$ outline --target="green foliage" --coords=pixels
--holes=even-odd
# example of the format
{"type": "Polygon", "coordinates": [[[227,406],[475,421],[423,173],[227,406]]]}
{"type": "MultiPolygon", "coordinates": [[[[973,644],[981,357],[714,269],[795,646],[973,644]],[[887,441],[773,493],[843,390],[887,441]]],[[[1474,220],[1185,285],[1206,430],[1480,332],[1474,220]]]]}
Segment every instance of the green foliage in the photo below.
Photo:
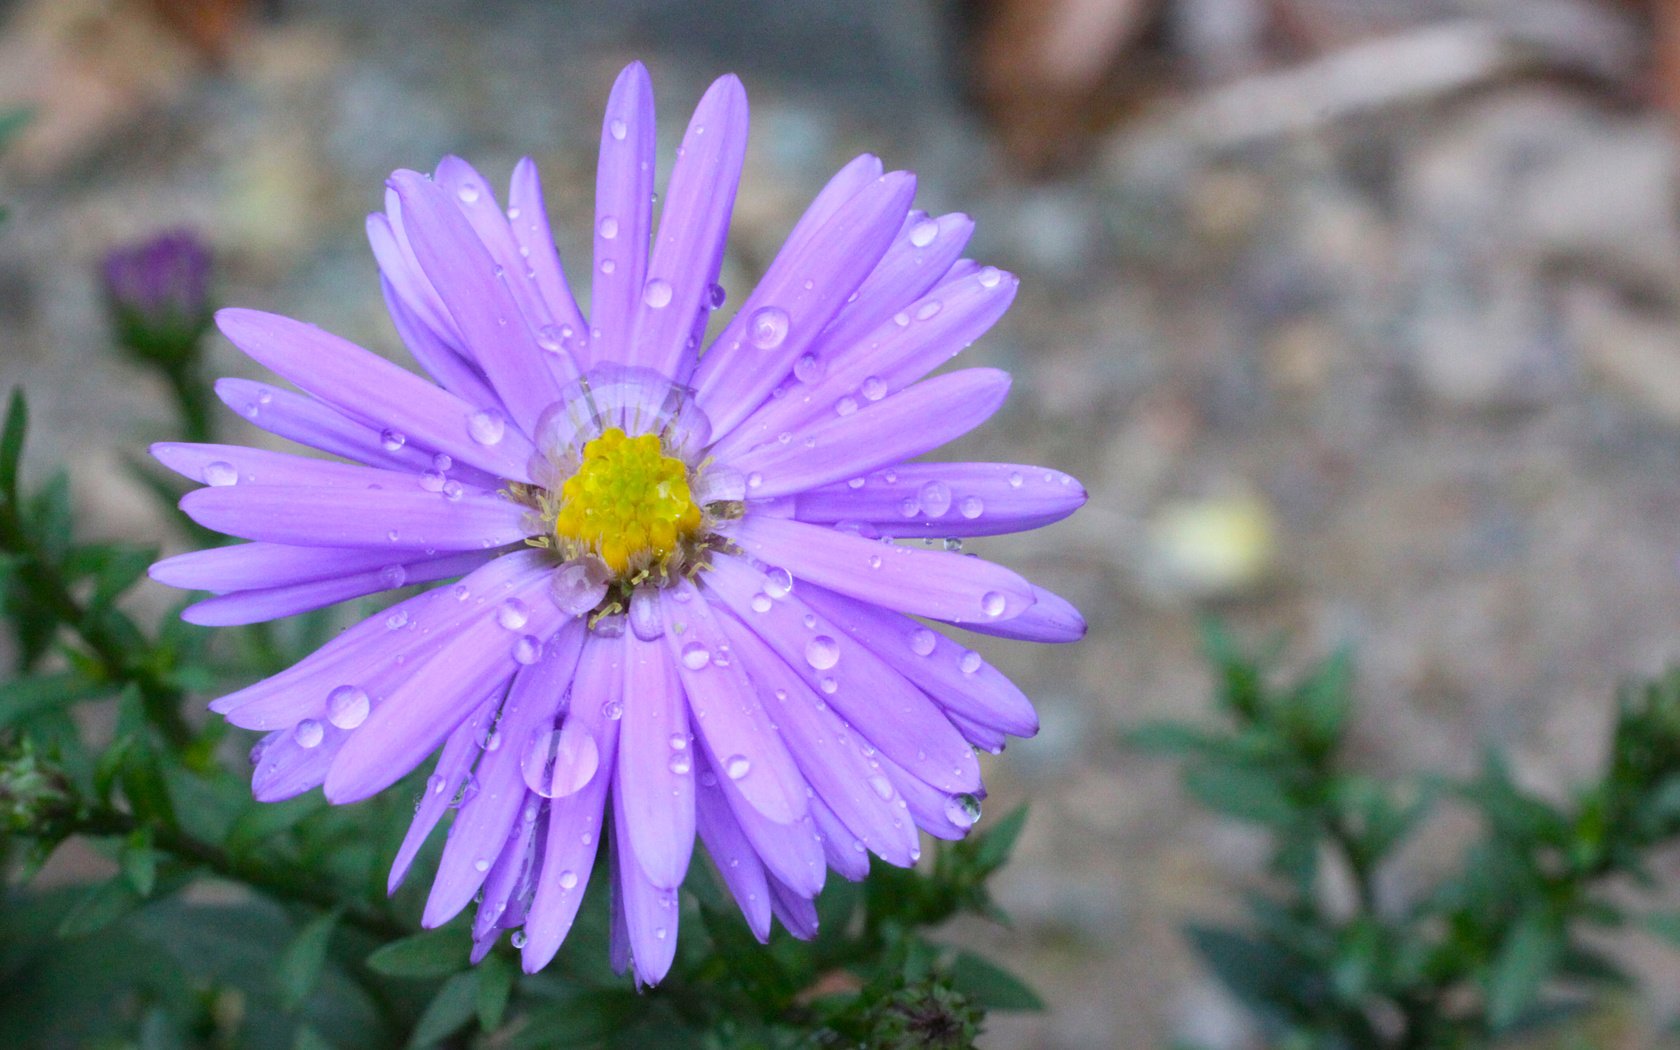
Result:
{"type": "Polygon", "coordinates": [[[1350,768],[1346,737],[1354,710],[1351,660],[1340,652],[1292,682],[1276,683],[1268,657],[1250,656],[1216,625],[1207,628],[1207,648],[1216,677],[1217,726],[1166,722],[1139,727],[1128,736],[1135,747],[1180,758],[1187,792],[1216,813],[1263,828],[1269,838],[1270,888],[1248,898],[1249,923],[1239,930],[1192,925],[1186,934],[1204,963],[1252,1014],[1273,1046],[1295,1048],[1447,1048],[1495,1046],[1588,1013],[1604,993],[1628,988],[1629,978],[1592,948],[1595,935],[1636,922],[1680,947],[1680,920],[1671,912],[1651,912],[1640,921],[1619,885],[1654,886],[1652,852],[1680,836],[1680,671],[1621,693],[1605,775],[1557,802],[1520,787],[1497,750],[1487,752],[1477,775],[1461,783],[1436,775],[1382,780],[1350,768]],[[1449,804],[1474,814],[1482,830],[1449,876],[1405,894],[1378,891],[1404,842],[1441,806],[1449,804]]]}
{"type": "MultiPolygon", "coordinates": [[[[0,1042],[0,1046],[364,1048],[449,1047],[954,1048],[972,1046],[988,1010],[1039,1010],[1039,997],[1015,975],[974,953],[939,943],[936,927],[963,912],[1004,920],[986,885],[1007,859],[1026,817],[1019,809],[960,843],[939,845],[915,872],[880,867],[861,885],[834,879],[819,900],[820,932],[808,942],[778,931],[765,946],[755,941],[718,878],[698,856],[685,889],[678,959],[658,988],[641,991],[608,967],[605,858],[561,956],[543,973],[526,975],[506,945],[472,967],[466,916],[438,930],[420,929],[425,878],[385,895],[386,870],[411,817],[419,775],[358,806],[330,807],[317,794],[269,805],[252,801],[244,758],[250,738],[200,714],[204,695],[281,670],[322,644],[338,625],[330,615],[299,616],[282,625],[205,632],[176,620],[144,624],[125,600],[157,552],[79,536],[64,474],[25,478],[26,400],[15,390],[0,422],[0,614],[12,636],[13,668],[0,685],[0,1042]],[[108,857],[111,874],[89,885],[43,890],[29,882],[52,852],[73,837],[108,857]]],[[[197,345],[163,361],[130,355],[172,382],[185,430],[207,439],[209,412],[197,345]]],[[[144,467],[146,487],[172,506],[178,484],[144,467]]]]}

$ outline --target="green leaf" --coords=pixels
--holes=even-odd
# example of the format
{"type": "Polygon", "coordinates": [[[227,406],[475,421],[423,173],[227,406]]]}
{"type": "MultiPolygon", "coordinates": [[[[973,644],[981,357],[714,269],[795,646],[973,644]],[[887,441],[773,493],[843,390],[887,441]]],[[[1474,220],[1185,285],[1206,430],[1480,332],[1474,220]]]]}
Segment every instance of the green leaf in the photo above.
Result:
{"type": "Polygon", "coordinates": [[[1298,810],[1282,784],[1267,773],[1247,767],[1220,763],[1194,767],[1186,771],[1184,778],[1185,789],[1204,805],[1217,812],[1243,821],[1279,826],[1291,825],[1297,818],[1298,810]]]}
{"type": "Polygon", "coordinates": [[[473,972],[455,974],[445,982],[416,1023],[408,1045],[412,1048],[421,1048],[437,1043],[460,1029],[473,1017],[477,1000],[477,974],[473,972]]]}
{"type": "Polygon", "coordinates": [[[156,549],[121,547],[110,551],[102,558],[95,572],[95,587],[90,603],[90,610],[99,610],[107,607],[144,575],[150,564],[156,560],[157,553],[156,549]]]}
{"type": "Polygon", "coordinates": [[[516,976],[516,966],[502,954],[492,953],[481,962],[477,968],[478,976],[477,1013],[481,1028],[488,1033],[496,1030],[500,1025],[508,1003],[516,976]]]}
{"type": "Polygon", "coordinates": [[[622,1028],[642,1013],[642,1001],[635,993],[622,989],[569,989],[566,995],[554,1003],[532,1011],[526,1016],[527,1022],[509,1044],[515,1050],[570,1050],[591,1045],[622,1028]]]}
{"type": "Polygon", "coordinates": [[[1544,910],[1532,909],[1520,917],[1496,955],[1487,979],[1487,1010],[1490,1024],[1495,1031],[1504,1030],[1517,1023],[1536,1002],[1543,986],[1561,959],[1565,942],[1564,931],[1554,917],[1544,910]]]}
{"type": "Polygon", "coordinates": [[[1029,808],[1024,804],[1007,814],[979,836],[973,856],[976,866],[984,873],[991,872],[1006,863],[1025,824],[1029,808]]]}
{"type": "Polygon", "coordinates": [[[1235,931],[1191,924],[1185,931],[1195,949],[1212,972],[1248,1009],[1264,1018],[1274,1018],[1284,1013],[1298,991],[1305,990],[1309,982],[1300,965],[1277,946],[1235,931]]]}
{"type": "Polygon", "coordinates": [[[22,387],[16,387],[12,390],[4,420],[0,424],[0,499],[16,505],[21,459],[27,426],[27,406],[22,387]]]}
{"type": "Polygon", "coordinates": [[[471,932],[463,925],[424,932],[389,943],[376,950],[367,957],[366,964],[370,969],[387,976],[410,978],[436,978],[456,973],[467,964],[471,947],[471,932]]]}
{"type": "Polygon", "coordinates": [[[149,897],[156,885],[157,855],[153,847],[151,830],[147,827],[135,830],[125,839],[120,858],[121,870],[130,887],[142,898],[149,897]]]}
{"type": "Polygon", "coordinates": [[[1173,721],[1159,721],[1142,724],[1123,734],[1122,741],[1126,746],[1148,752],[1160,754],[1177,754],[1201,750],[1209,746],[1214,738],[1207,730],[1183,722],[1173,721]]]}
{"type": "Polygon", "coordinates": [[[53,674],[19,678],[0,685],[0,727],[18,724],[44,712],[65,707],[73,703],[105,694],[111,690],[110,685],[89,679],[73,671],[67,671],[53,674]]]}
{"type": "Polygon", "coordinates": [[[306,923],[281,955],[276,968],[276,976],[282,1002],[288,1011],[295,1011],[307,1000],[319,981],[333,933],[340,918],[340,912],[336,910],[319,916],[306,923]]]}
{"type": "Polygon", "coordinates": [[[125,878],[115,878],[101,884],[90,891],[68,911],[57,927],[58,936],[65,938],[79,938],[102,930],[138,907],[143,902],[125,878]]]}
{"type": "Polygon", "coordinates": [[[958,953],[950,968],[950,978],[952,986],[981,1006],[993,1010],[1018,1011],[1041,1011],[1045,1008],[1042,999],[1020,978],[972,951],[964,950],[958,953]]]}

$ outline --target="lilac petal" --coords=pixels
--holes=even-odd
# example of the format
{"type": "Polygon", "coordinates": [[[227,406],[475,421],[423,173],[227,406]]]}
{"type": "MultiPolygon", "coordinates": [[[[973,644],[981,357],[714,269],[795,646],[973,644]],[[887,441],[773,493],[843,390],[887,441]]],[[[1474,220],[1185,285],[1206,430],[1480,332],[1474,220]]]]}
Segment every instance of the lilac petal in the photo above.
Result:
{"type": "Polygon", "coordinates": [[[721,262],[746,148],[748,127],[747,98],[739,78],[728,74],[713,83],[696,108],[668,181],[658,232],[647,269],[647,282],[637,302],[634,333],[621,358],[626,364],[651,368],[663,375],[683,377],[691,371],[721,262]]]}
{"type": "Polygon", "coordinates": [[[818,915],[813,899],[799,893],[773,877],[770,882],[773,910],[776,917],[794,937],[804,940],[811,940],[817,935],[819,924],[818,915]]]}
{"type": "Polygon", "coordinates": [[[259,589],[241,590],[195,603],[182,611],[182,619],[187,622],[207,626],[226,626],[256,623],[305,612],[405,585],[432,582],[464,575],[495,557],[494,551],[475,551],[409,561],[327,579],[259,589]]]}
{"type": "Polygon", "coordinates": [[[693,726],[720,775],[724,775],[748,802],[773,822],[785,824],[804,816],[807,801],[805,782],[782,740],[770,727],[771,721],[748,678],[730,657],[728,642],[705,597],[688,580],[681,580],[670,591],[671,597],[661,602],[666,639],[693,716],[693,726]]]}
{"type": "MultiPolygon", "coordinates": [[[[909,810],[919,827],[936,837],[947,840],[964,839],[972,825],[966,822],[960,824],[953,821],[950,814],[958,809],[953,803],[955,795],[938,789],[883,756],[882,767],[906,801],[909,810]]],[[[978,788],[969,793],[983,798],[984,791],[978,788]]]]}
{"type": "Polygon", "coordinates": [[[402,490],[380,489],[350,490],[255,486],[197,489],[181,499],[180,508],[199,525],[241,538],[307,546],[377,546],[393,551],[393,560],[402,560],[399,552],[426,549],[449,550],[484,550],[519,541],[531,534],[526,526],[527,508],[499,496],[472,495],[453,500],[423,490],[417,486],[402,490]]]}
{"type": "Polygon", "coordinates": [[[406,229],[417,258],[460,329],[468,347],[514,421],[527,433],[533,433],[542,412],[559,399],[563,383],[574,377],[561,369],[562,359],[541,349],[509,286],[507,269],[497,264],[467,218],[444,189],[415,172],[399,171],[391,177],[408,219],[406,229]]]}
{"type": "Polygon", "coordinates": [[[689,866],[695,832],[694,781],[690,734],[682,689],[664,646],[630,636],[626,642],[624,701],[619,758],[614,791],[619,797],[618,808],[644,874],[658,887],[671,890],[680,886],[689,866]]]}
{"type": "MultiPolygon", "coordinates": [[[[554,323],[535,278],[535,272],[522,257],[507,218],[497,206],[494,190],[484,178],[463,159],[447,155],[439,162],[433,180],[459,202],[458,209],[466,218],[503,276],[503,281],[531,331],[539,331],[554,323]]],[[[559,348],[547,351],[558,358],[554,363],[566,381],[576,377],[577,370],[569,355],[559,348]]]]}
{"type": "Polygon", "coordinates": [[[869,855],[865,845],[819,798],[811,803],[811,816],[822,838],[825,858],[830,867],[849,881],[859,881],[868,875],[869,867],[869,855]]]}
{"type": "Polygon", "coordinates": [[[231,487],[238,485],[313,487],[344,489],[420,488],[415,473],[338,462],[237,445],[161,442],[150,446],[150,454],[175,473],[201,484],[216,487],[231,487]]]}
{"type": "Polygon", "coordinates": [[[548,221],[545,203],[535,163],[528,156],[516,163],[510,182],[508,215],[513,236],[519,247],[519,253],[534,274],[535,281],[550,314],[561,335],[569,328],[573,337],[580,336],[588,330],[563,270],[548,221]]]}
{"type": "Polygon", "coordinates": [[[617,77],[604,114],[596,186],[596,214],[591,291],[590,322],[594,332],[584,364],[606,360],[627,360],[633,352],[629,344],[633,318],[642,301],[647,272],[655,171],[656,127],[653,92],[647,70],[640,62],[632,62],[617,77]]]}
{"type": "Polygon", "coordinates": [[[454,460],[514,481],[530,481],[526,465],[534,449],[527,438],[510,427],[501,428],[491,444],[474,438],[473,419],[485,406],[474,406],[402,368],[323,330],[277,315],[248,310],[227,309],[217,312],[217,324],[232,342],[253,359],[350,416],[374,427],[388,428],[425,447],[450,455],[454,460]]]}
{"type": "Polygon", "coordinates": [[[495,404],[497,399],[478,367],[463,356],[401,299],[390,281],[382,278],[381,285],[388,313],[399,336],[418,364],[444,388],[471,404],[495,404]]]}
{"type": "Polygon", "coordinates": [[[632,951],[626,915],[624,887],[620,875],[620,861],[617,835],[610,833],[607,837],[608,853],[607,865],[610,891],[609,902],[609,936],[608,953],[609,963],[614,973],[622,975],[629,969],[632,951]]]}
{"type": "Polygon", "coordinates": [[[901,225],[914,191],[914,176],[897,171],[875,181],[849,200],[800,250],[779,252],[763,279],[709,349],[695,373],[696,401],[712,422],[714,435],[725,435],[750,412],[789,371],[884,254],[901,225]]]}
{"type": "Polygon", "coordinates": [[[818,193],[807,207],[784,241],[783,253],[804,252],[809,247],[809,243],[845,205],[865,189],[882,178],[884,174],[884,166],[878,157],[866,153],[856,157],[841,168],[818,193]]]}
{"type": "Polygon", "coordinates": [[[987,623],[966,623],[962,625],[965,629],[987,635],[1044,643],[1067,643],[1082,640],[1088,628],[1083,617],[1074,606],[1065,599],[1041,587],[1034,585],[1035,603],[1021,615],[1008,621],[987,623]]]}
{"type": "Polygon", "coordinates": [[[343,684],[356,683],[374,695],[402,680],[451,639],[456,624],[479,616],[486,603],[503,598],[514,586],[546,576],[549,569],[543,554],[531,550],[498,557],[451,588],[426,591],[354,625],[288,669],[211,702],[210,708],[241,728],[266,729],[292,725],[304,717],[321,717],[329,691],[343,684]],[[391,617],[400,613],[404,619],[404,630],[390,630],[391,617]]]}
{"type": "Polygon", "coordinates": [[[521,765],[528,745],[540,726],[545,732],[575,668],[584,627],[579,620],[568,620],[546,644],[536,662],[516,671],[491,740],[497,741],[493,750],[487,748],[476,770],[479,790],[461,809],[451,828],[421,923],[428,929],[443,924],[464,908],[478,890],[516,821],[528,794],[521,765]]]}
{"type": "Polygon", "coordinates": [[[818,355],[826,359],[842,355],[862,341],[872,331],[938,285],[946,284],[951,267],[956,263],[973,230],[974,222],[966,215],[950,214],[931,219],[920,211],[911,213],[890,249],[819,339],[818,355]]]}
{"type": "Polygon", "coordinates": [[[714,554],[712,570],[703,577],[708,588],[813,688],[826,697],[831,707],[883,754],[889,755],[938,786],[953,792],[976,790],[980,785],[980,772],[971,748],[932,701],[874,655],[806,605],[794,592],[766,602],[753,600],[764,597],[766,576],[735,557],[714,554]],[[828,663],[826,641],[812,645],[819,637],[831,641],[836,659],[826,669],[814,667],[810,656],[815,652],[819,663],[828,663]]]}
{"type": "Polygon", "coordinates": [[[160,560],[147,570],[154,581],[177,588],[221,593],[313,582],[388,566],[392,555],[382,549],[307,547],[257,542],[250,542],[188,552],[160,560]]]}
{"type": "Polygon", "coordinates": [[[826,870],[822,847],[814,824],[807,816],[789,823],[778,823],[768,818],[742,795],[738,783],[717,769],[708,756],[697,753],[699,794],[713,792],[722,798],[768,873],[813,895],[819,892],[825,880],[826,870]]]}
{"type": "Polygon", "coordinates": [[[862,749],[868,744],[849,731],[819,695],[747,626],[730,616],[720,618],[734,650],[750,680],[757,685],[770,713],[816,794],[866,846],[897,866],[909,866],[917,849],[916,835],[889,781],[878,772],[862,749]]]}
{"type": "Polygon", "coordinates": [[[933,630],[899,614],[815,587],[800,589],[802,598],[951,713],[1015,736],[1029,737],[1037,733],[1039,723],[1031,702],[1013,683],[979,656],[933,630]]]}
{"type": "MultiPolygon", "coordinates": [[[[551,799],[540,878],[524,928],[527,938],[521,962],[526,973],[535,973],[551,961],[571,927],[585,893],[603,833],[606,800],[612,777],[596,774],[574,793],[551,799]]],[[[596,742],[600,770],[611,770],[616,764],[620,721],[605,717],[604,705],[623,702],[622,639],[589,635],[582,649],[566,717],[577,720],[596,742]]]]}
{"type": "Polygon", "coordinates": [[[490,699],[482,703],[472,715],[452,732],[444,744],[432,774],[428,777],[408,831],[395,857],[388,878],[387,893],[394,894],[404,879],[414,859],[442,817],[451,807],[480,753],[479,741],[498,709],[497,699],[490,699]]]}
{"type": "Polygon", "coordinates": [[[617,883],[635,978],[639,985],[654,985],[665,976],[674,960],[680,915],[677,890],[656,886],[646,873],[645,865],[635,851],[630,832],[631,821],[625,811],[626,800],[622,791],[614,791],[612,801],[614,808],[614,844],[617,862],[617,883]]]}
{"type": "Polygon", "coordinates": [[[993,463],[912,463],[872,473],[856,485],[858,479],[802,492],[795,499],[793,516],[802,521],[823,524],[850,522],[866,523],[894,536],[966,537],[1002,534],[1035,529],[1066,518],[1086,502],[1085,488],[1065,473],[1021,465],[993,463]]]}
{"type": "Polygon", "coordinates": [[[794,384],[784,395],[766,402],[713,450],[725,461],[746,450],[773,440],[784,431],[799,431],[805,424],[847,414],[903,390],[937,367],[950,360],[990,328],[1011,304],[1019,281],[993,269],[990,278],[978,275],[949,285],[874,329],[861,334],[858,346],[841,344],[832,357],[822,359],[824,370],[814,382],[794,384]]]}
{"type": "Polygon", "coordinates": [[[940,447],[978,427],[1002,406],[1011,382],[1007,373],[992,369],[970,369],[934,377],[850,413],[813,423],[797,433],[785,432],[772,441],[725,461],[748,478],[748,497],[765,498],[790,494],[852,478],[940,447]]]}
{"type": "Polygon", "coordinates": [[[304,747],[293,730],[281,730],[264,739],[262,753],[252,777],[253,797],[260,802],[276,802],[295,797],[320,786],[332,763],[346,742],[349,734],[323,722],[321,738],[310,747],[304,747]]]}
{"type": "MultiPolygon", "coordinates": [[[[1001,754],[1006,748],[1008,741],[1007,735],[1001,730],[972,720],[954,712],[947,711],[952,723],[973,746],[994,755],[1001,754]]],[[[1026,736],[1035,735],[1031,733],[1016,734],[1026,736]]]]}
{"type": "Polygon", "coordinates": [[[796,568],[796,577],[859,600],[908,613],[962,624],[1006,620],[1020,614],[1036,600],[1031,584],[1012,571],[995,564],[956,553],[884,543],[822,526],[749,512],[730,536],[746,552],[769,564],[796,568]]]}
{"type": "Polygon", "coordinates": [[[472,926],[474,941],[475,965],[494,946],[502,930],[518,926],[522,920],[527,902],[521,899],[523,890],[529,889],[536,865],[541,798],[526,790],[521,791],[511,832],[507,834],[502,849],[485,878],[472,926]]]}
{"type": "Polygon", "coordinates": [[[736,901],[751,931],[762,944],[768,941],[771,923],[770,897],[763,864],[733,815],[721,791],[712,789],[699,792],[696,799],[696,820],[698,832],[720,879],[736,901]]]}
{"type": "Polygon", "coordinates": [[[457,325],[430,279],[420,266],[412,248],[401,200],[394,187],[387,182],[384,195],[385,214],[370,215],[366,225],[370,245],[380,268],[382,278],[390,283],[412,311],[437,338],[476,369],[477,365],[457,325]]]}
{"type": "Polygon", "coordinates": [[[246,379],[224,378],[216,381],[214,388],[219,398],[254,425],[268,432],[298,443],[363,463],[389,468],[424,470],[430,463],[430,456],[419,448],[406,445],[393,449],[384,448],[380,430],[349,418],[331,406],[307,396],[246,379]]]}
{"type": "Polygon", "coordinates": [[[478,617],[457,626],[449,643],[419,666],[376,705],[333,764],[325,783],[326,797],[335,804],[361,800],[389,786],[438,746],[458,722],[464,695],[481,695],[517,670],[514,652],[518,635],[501,624],[500,610],[518,601],[526,618],[519,630],[542,639],[558,627],[564,616],[548,597],[546,572],[512,585],[498,602],[487,603],[478,617]]]}

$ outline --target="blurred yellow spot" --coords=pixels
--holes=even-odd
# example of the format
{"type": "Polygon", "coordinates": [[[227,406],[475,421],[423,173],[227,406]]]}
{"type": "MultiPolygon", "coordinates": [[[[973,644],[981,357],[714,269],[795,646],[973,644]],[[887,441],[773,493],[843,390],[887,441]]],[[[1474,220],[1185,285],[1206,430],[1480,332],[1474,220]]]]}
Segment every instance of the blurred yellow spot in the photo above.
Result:
{"type": "Polygon", "coordinates": [[[562,485],[560,507],[553,528],[558,539],[595,552],[615,574],[624,575],[634,566],[638,569],[661,563],[701,526],[702,514],[691,494],[686,466],[681,460],[665,455],[658,436],[649,434],[629,439],[620,428],[611,428],[584,446],[582,466],[562,485]]]}

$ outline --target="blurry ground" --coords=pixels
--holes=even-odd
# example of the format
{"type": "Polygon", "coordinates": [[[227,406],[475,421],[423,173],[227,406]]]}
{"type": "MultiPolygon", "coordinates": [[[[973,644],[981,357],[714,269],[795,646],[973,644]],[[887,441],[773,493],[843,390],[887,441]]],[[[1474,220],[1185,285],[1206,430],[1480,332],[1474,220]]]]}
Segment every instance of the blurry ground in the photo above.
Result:
{"type": "MultiPolygon", "coordinates": [[[[1195,966],[1176,931],[1186,918],[1229,916],[1260,858],[1256,840],[1187,806],[1168,766],[1124,753],[1117,733],[1142,717],[1205,711],[1208,681],[1195,652],[1193,612],[1212,607],[1251,633],[1285,628],[1303,656],[1349,641],[1361,658],[1363,758],[1378,772],[1469,765],[1481,741],[1510,746],[1532,784],[1558,790],[1597,762],[1613,684],[1680,658],[1680,237],[1675,219],[1677,146],[1641,69],[1646,32],[1622,7],[1546,0],[1296,0],[1322,34],[1279,59],[1240,0],[1183,0],[1145,13],[1176,62],[1171,80],[1091,112],[989,130],[975,113],[959,20],[923,5],[633,2],[613,5],[283,2],[280,17],[233,41],[220,72],[204,75],[184,46],[120,1],[37,0],[0,6],[0,102],[48,98],[34,133],[0,168],[12,218],[0,237],[0,386],[24,383],[37,413],[36,462],[70,462],[90,534],[165,536],[157,509],[126,477],[120,459],[168,430],[163,392],[111,358],[91,282],[94,262],[110,243],[183,221],[207,231],[227,262],[222,300],[292,314],[394,353],[360,227],[387,171],[459,151],[500,181],[523,152],[537,157],[573,274],[587,245],[599,107],[619,65],[640,56],[653,67],[667,145],[710,76],[737,69],[753,95],[753,144],[725,282],[736,302],[806,201],[838,164],[866,149],[920,173],[924,206],[976,216],[975,254],[1024,277],[1016,309],[969,357],[1016,373],[1009,407],[959,453],[1066,467],[1088,483],[1091,505],[1068,523],[1025,537],[972,544],[1074,598],[1093,623],[1089,640],[1069,649],[984,646],[1040,700],[1045,731],[992,763],[993,813],[1031,797],[1035,815],[1001,892],[1017,930],[957,932],[1009,954],[1053,1004],[1047,1015],[995,1019],[991,1047],[1154,1047],[1183,1035],[1217,1047],[1250,1046],[1242,1019],[1195,966]],[[1019,161],[1061,163],[1061,174],[1030,183],[1004,163],[1003,142],[1019,161]]],[[[1591,1036],[1593,1046],[1641,1046],[1680,1009],[1676,975],[1653,944],[1626,945],[1653,975],[1648,999],[1591,1036]]],[[[1418,844],[1416,873],[1452,861],[1451,834],[1418,844]]],[[[219,344],[226,374],[252,372],[219,344]]]]}

